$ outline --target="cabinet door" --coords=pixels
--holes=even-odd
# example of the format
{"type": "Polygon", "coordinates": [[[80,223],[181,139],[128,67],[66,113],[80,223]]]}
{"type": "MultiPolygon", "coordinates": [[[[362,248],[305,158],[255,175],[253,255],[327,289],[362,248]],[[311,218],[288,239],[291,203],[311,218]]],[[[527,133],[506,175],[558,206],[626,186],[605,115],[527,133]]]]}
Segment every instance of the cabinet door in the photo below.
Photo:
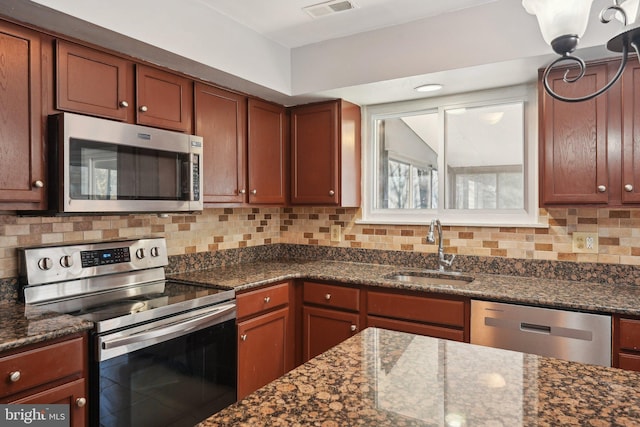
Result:
{"type": "Polygon", "coordinates": [[[464,331],[450,328],[425,324],[413,322],[374,316],[367,316],[367,327],[375,327],[433,337],[463,342],[465,341],[464,331]]]}
{"type": "Polygon", "coordinates": [[[279,106],[250,98],[248,102],[248,175],[249,203],[262,204],[284,204],[286,200],[286,149],[285,126],[285,108],[279,106]]]}
{"type": "Polygon", "coordinates": [[[59,386],[10,402],[14,404],[62,404],[69,405],[70,427],[84,427],[87,423],[87,398],[85,380],[82,378],[72,382],[63,384],[59,386]]]}
{"type": "MultiPolygon", "coordinates": [[[[541,204],[607,204],[609,197],[609,188],[607,162],[607,96],[603,95],[589,101],[573,103],[554,100],[541,89],[541,107],[540,154],[541,204]]],[[[564,69],[560,69],[550,74],[550,85],[557,92],[566,96],[574,97],[594,92],[607,83],[607,66],[603,64],[589,66],[584,77],[575,83],[568,84],[563,81],[564,69]]]]}
{"type": "Polygon", "coordinates": [[[623,203],[640,203],[640,66],[637,61],[629,61],[622,78],[622,93],[623,107],[622,116],[623,122],[622,145],[622,188],[621,197],[623,203]]]}
{"type": "Polygon", "coordinates": [[[46,183],[44,177],[41,99],[41,42],[38,34],[7,23],[0,23],[0,109],[1,113],[0,122],[0,209],[36,209],[45,208],[45,195],[46,183]]]}
{"type": "Polygon", "coordinates": [[[315,104],[292,108],[291,114],[291,204],[317,204],[338,205],[340,200],[339,161],[339,153],[340,135],[338,102],[333,101],[326,103],[315,104]]]}
{"type": "Polygon", "coordinates": [[[287,338],[289,333],[288,323],[289,317],[289,308],[287,307],[238,323],[238,383],[237,392],[240,399],[284,374],[289,370],[290,351],[287,338]]]}
{"type": "Polygon", "coordinates": [[[125,60],[108,54],[63,41],[56,41],[56,108],[60,110],[83,113],[96,116],[126,121],[130,105],[133,109],[133,90],[127,87],[128,75],[132,70],[132,65],[125,60]]]}
{"type": "Polygon", "coordinates": [[[246,201],[246,145],[247,97],[199,83],[195,84],[195,133],[204,138],[204,169],[203,190],[205,203],[225,202],[230,203],[242,203],[246,201]]]}
{"type": "Polygon", "coordinates": [[[190,133],[192,128],[193,94],[193,82],[186,78],[157,69],[141,65],[136,65],[137,123],[144,125],[190,133]]]}
{"type": "Polygon", "coordinates": [[[321,308],[304,306],[303,311],[303,360],[306,361],[322,353],[347,339],[358,332],[360,328],[358,313],[353,313],[321,308]]]}

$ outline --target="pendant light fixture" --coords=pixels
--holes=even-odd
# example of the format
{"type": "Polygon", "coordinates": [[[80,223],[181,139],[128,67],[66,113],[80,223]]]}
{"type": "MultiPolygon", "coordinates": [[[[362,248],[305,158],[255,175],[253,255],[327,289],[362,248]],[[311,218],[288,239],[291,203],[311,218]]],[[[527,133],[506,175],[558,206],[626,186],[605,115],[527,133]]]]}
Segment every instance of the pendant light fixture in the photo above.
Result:
{"type": "Polygon", "coordinates": [[[600,22],[608,23],[615,19],[621,22],[626,28],[607,42],[607,50],[622,53],[620,66],[612,80],[595,92],[585,96],[574,98],[565,97],[554,92],[550,86],[548,79],[551,69],[562,62],[577,65],[578,69],[576,75],[569,75],[575,73],[567,68],[562,79],[569,84],[577,81],[584,76],[586,67],[584,60],[572,54],[576,48],[580,39],[585,32],[593,0],[523,0],[522,4],[527,12],[536,16],[544,39],[560,57],[547,66],[543,74],[543,84],[546,92],[555,99],[567,102],[579,102],[592,99],[608,90],[621,76],[627,63],[628,53],[632,49],[639,55],[640,39],[640,27],[635,23],[638,11],[638,4],[640,0],[614,0],[612,5],[604,8],[600,13],[600,22]]]}

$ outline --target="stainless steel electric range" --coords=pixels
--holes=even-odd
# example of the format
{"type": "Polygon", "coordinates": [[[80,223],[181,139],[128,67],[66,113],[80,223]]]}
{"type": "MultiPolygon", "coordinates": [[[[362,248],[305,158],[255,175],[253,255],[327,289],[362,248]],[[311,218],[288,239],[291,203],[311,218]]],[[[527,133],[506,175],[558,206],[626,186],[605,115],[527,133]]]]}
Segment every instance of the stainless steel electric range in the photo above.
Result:
{"type": "Polygon", "coordinates": [[[22,293],[26,304],[83,318],[94,323],[90,341],[90,377],[89,412],[92,426],[191,426],[236,400],[236,362],[237,350],[235,320],[235,291],[166,280],[164,267],[169,263],[164,238],[143,238],[143,239],[24,248],[19,250],[22,293]]]}

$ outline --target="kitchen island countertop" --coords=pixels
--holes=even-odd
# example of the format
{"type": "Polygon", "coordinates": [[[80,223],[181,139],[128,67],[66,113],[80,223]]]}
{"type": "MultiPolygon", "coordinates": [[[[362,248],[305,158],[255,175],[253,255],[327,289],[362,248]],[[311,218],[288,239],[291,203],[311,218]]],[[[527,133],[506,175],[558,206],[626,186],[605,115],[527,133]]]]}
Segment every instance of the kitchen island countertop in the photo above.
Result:
{"type": "Polygon", "coordinates": [[[494,425],[543,426],[627,426],[640,425],[640,373],[572,362],[509,351],[373,328],[368,328],[356,335],[200,423],[198,427],[229,426],[319,426],[326,427],[371,426],[465,426],[494,425]]]}

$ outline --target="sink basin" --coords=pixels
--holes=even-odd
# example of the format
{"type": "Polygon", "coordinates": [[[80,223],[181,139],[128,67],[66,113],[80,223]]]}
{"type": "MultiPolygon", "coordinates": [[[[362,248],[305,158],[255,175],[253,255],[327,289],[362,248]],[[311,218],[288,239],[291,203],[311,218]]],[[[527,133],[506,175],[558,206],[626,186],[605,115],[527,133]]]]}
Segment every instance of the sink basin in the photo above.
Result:
{"type": "Polygon", "coordinates": [[[449,287],[465,285],[473,281],[473,277],[465,275],[459,272],[444,272],[436,270],[422,270],[420,271],[407,271],[395,272],[385,276],[386,279],[394,280],[408,283],[435,286],[451,286],[449,287]]]}

